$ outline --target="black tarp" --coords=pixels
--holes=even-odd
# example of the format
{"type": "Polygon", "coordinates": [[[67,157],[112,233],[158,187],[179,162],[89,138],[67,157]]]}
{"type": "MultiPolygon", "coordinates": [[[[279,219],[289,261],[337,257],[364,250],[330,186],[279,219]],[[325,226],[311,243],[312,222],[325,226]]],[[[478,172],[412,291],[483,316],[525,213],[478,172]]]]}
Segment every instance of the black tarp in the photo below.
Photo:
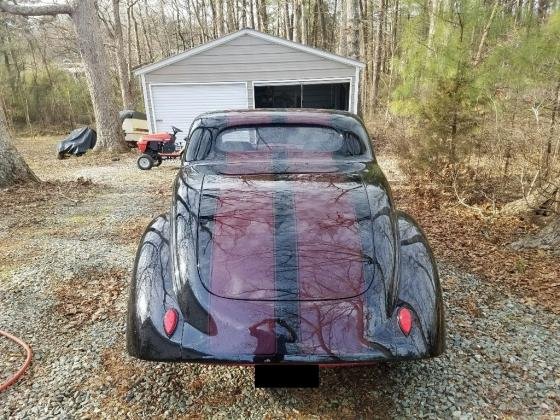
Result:
{"type": "Polygon", "coordinates": [[[135,119],[145,120],[147,119],[146,114],[132,110],[124,110],[119,112],[119,117],[121,121],[121,122],[128,118],[135,119]]]}
{"type": "Polygon", "coordinates": [[[96,131],[88,127],[84,127],[73,130],[68,137],[59,143],[57,148],[59,157],[62,157],[67,154],[72,154],[79,156],[83,154],[94,147],[96,143],[96,131]]]}

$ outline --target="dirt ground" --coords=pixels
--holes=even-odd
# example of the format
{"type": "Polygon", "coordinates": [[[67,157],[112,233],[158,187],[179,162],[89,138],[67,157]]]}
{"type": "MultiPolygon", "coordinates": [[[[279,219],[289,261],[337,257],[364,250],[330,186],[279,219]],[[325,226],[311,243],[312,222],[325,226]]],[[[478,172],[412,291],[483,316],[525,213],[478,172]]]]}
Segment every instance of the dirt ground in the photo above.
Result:
{"type": "MultiPolygon", "coordinates": [[[[34,349],[33,365],[23,379],[0,396],[0,418],[54,417],[242,417],[246,418],[319,417],[335,418],[360,417],[453,417],[457,418],[560,415],[560,354],[559,322],[553,306],[539,305],[539,292],[529,287],[496,287],[501,274],[471,268],[458,259],[454,247],[478,249],[476,245],[461,242],[460,235],[469,233],[450,223],[456,231],[443,237],[438,227],[441,221],[433,220],[434,206],[416,204],[429,201],[426,197],[409,195],[415,190],[400,173],[394,159],[378,157],[399,201],[427,226],[428,237],[437,242],[434,248],[439,261],[446,306],[448,348],[444,356],[434,360],[385,364],[360,368],[323,370],[321,388],[308,391],[297,390],[267,391],[253,389],[252,368],[150,363],[135,360],[126,355],[124,334],[128,286],[137,245],[148,221],[169,208],[171,187],[179,162],[170,161],[151,171],[139,171],[136,166],[134,154],[118,156],[118,160],[90,155],[58,161],[53,150],[58,137],[19,138],[16,144],[43,183],[38,186],[15,187],[0,192],[0,327],[25,339],[34,349]]],[[[0,337],[0,381],[8,377],[22,359],[19,349],[0,337]]],[[[517,283],[531,282],[531,260],[513,267],[517,283]]],[[[489,254],[479,253],[478,262],[489,254]]],[[[548,296],[557,289],[545,290],[548,296]]]]}

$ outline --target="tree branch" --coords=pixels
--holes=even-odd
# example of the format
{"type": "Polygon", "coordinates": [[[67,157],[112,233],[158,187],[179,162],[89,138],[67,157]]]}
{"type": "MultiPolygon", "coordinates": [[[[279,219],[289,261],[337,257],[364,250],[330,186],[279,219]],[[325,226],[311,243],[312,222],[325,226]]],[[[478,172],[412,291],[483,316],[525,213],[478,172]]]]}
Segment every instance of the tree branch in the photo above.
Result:
{"type": "Polygon", "coordinates": [[[500,1],[496,0],[492,9],[491,14],[484,28],[483,32],[473,64],[476,67],[480,63],[483,51],[487,36],[488,36],[489,30],[492,24],[497,11],[500,1]]]}
{"type": "Polygon", "coordinates": [[[69,5],[60,5],[56,4],[48,5],[38,5],[34,6],[10,4],[5,1],[0,0],[0,11],[6,12],[12,14],[24,16],[44,16],[46,15],[53,16],[61,14],[66,14],[70,15],[74,9],[69,5]]]}

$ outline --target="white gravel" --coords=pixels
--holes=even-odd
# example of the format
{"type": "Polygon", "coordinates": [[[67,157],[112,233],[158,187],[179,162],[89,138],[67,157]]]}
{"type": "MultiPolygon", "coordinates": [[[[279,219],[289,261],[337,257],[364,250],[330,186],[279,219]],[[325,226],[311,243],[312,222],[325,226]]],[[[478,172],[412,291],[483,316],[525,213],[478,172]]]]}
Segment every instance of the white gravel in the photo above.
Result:
{"type": "MultiPolygon", "coordinates": [[[[11,227],[14,215],[6,215],[0,221],[0,232],[8,232],[1,240],[24,240],[28,245],[21,253],[31,252],[32,257],[12,266],[0,268],[0,327],[25,339],[35,351],[32,367],[22,380],[0,396],[0,418],[59,417],[161,417],[192,416],[233,418],[246,417],[404,417],[457,418],[560,415],[560,323],[555,315],[536,306],[528,306],[470,275],[445,264],[440,265],[446,306],[448,347],[442,358],[424,361],[384,364],[371,367],[322,370],[320,389],[265,391],[253,389],[251,368],[149,363],[137,361],[127,356],[124,347],[127,286],[137,243],[142,232],[127,227],[137,225],[166,209],[176,163],[167,163],[161,168],[143,173],[136,169],[134,157],[100,167],[82,167],[77,159],[60,170],[38,173],[44,179],[88,177],[104,187],[93,199],[77,205],[61,200],[50,211],[37,215],[37,229],[18,230],[11,227]],[[67,294],[76,297],[74,303],[86,321],[72,324],[72,317],[60,312],[60,299],[67,294]],[[105,279],[101,274],[110,270],[120,274],[105,279]],[[89,295],[99,300],[89,302],[89,295]]],[[[7,376],[6,370],[17,367],[17,348],[0,338],[0,379],[7,376]]]]}

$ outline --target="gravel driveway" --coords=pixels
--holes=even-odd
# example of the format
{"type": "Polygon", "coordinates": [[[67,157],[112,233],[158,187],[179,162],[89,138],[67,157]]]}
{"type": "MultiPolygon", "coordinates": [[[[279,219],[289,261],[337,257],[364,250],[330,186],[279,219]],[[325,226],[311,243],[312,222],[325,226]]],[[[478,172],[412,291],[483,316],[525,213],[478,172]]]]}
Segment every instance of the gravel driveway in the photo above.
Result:
{"type": "MultiPolygon", "coordinates": [[[[560,323],[555,315],[536,306],[529,306],[467,273],[459,272],[444,262],[440,263],[447,317],[447,352],[438,359],[415,362],[380,364],[373,367],[321,370],[321,388],[310,390],[254,390],[252,368],[150,363],[133,360],[125,352],[125,319],[129,280],[137,244],[144,227],[151,218],[168,208],[171,183],[176,170],[176,162],[165,162],[161,168],[146,172],[137,171],[133,156],[98,166],[85,158],[58,162],[36,156],[28,143],[20,140],[20,147],[39,176],[45,180],[75,180],[79,177],[90,178],[95,184],[87,199],[78,202],[63,195],[28,215],[29,209],[5,213],[0,221],[0,240],[4,245],[0,269],[0,327],[25,339],[34,349],[34,362],[24,379],[0,396],[0,418],[131,416],[297,417],[490,417],[548,415],[560,415],[560,323]]],[[[0,338],[0,381],[18,366],[22,356],[16,346],[0,338]]]]}

